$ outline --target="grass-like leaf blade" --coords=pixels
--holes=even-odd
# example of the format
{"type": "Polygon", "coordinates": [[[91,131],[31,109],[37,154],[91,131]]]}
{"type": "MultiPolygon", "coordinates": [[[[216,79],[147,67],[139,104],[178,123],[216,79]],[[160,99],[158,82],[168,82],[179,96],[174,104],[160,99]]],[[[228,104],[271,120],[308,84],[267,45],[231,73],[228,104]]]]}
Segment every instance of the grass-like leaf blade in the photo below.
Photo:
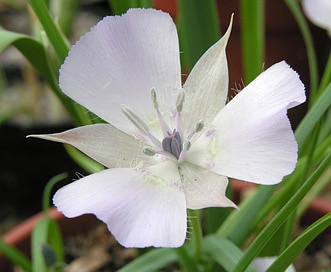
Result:
{"type": "MultiPolygon", "coordinates": [[[[216,235],[209,235],[204,239],[203,244],[203,250],[208,256],[214,260],[220,265],[227,271],[232,271],[240,259],[243,255],[243,252],[233,243],[229,240],[223,237],[216,235]]],[[[253,267],[249,267],[244,271],[251,272],[257,272],[253,267]]]]}
{"type": "Polygon", "coordinates": [[[272,272],[285,271],[288,266],[293,263],[295,259],[316,237],[318,235],[324,230],[331,225],[331,212],[318,220],[301,233],[299,237],[285,250],[269,268],[266,272],[272,272]]]}
{"type": "Polygon", "coordinates": [[[240,272],[245,270],[251,262],[261,251],[275,233],[284,223],[293,210],[297,207],[300,202],[322,174],[325,170],[331,163],[331,153],[329,153],[318,167],[302,186],[295,194],[286,204],[273,218],[270,222],[259,234],[251,244],[248,248],[244,256],[239,262],[233,271],[234,272],[240,272]]]}
{"type": "Polygon", "coordinates": [[[28,272],[32,272],[32,265],[29,259],[14,247],[6,243],[1,239],[0,240],[0,253],[7,257],[12,263],[13,263],[19,266],[24,270],[28,272]]]}
{"type": "Polygon", "coordinates": [[[178,260],[177,255],[174,249],[168,248],[161,248],[159,249],[154,249],[144,254],[133,261],[121,269],[118,270],[118,272],[137,272],[135,271],[144,272],[151,272],[158,271],[162,268],[168,265],[177,261],[178,260]]]}

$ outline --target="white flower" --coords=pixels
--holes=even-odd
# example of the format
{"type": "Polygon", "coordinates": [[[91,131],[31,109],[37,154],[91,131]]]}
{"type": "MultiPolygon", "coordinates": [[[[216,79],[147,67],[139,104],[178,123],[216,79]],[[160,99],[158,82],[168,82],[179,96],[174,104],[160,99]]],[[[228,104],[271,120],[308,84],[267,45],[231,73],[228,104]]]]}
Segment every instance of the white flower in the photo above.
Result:
{"type": "Polygon", "coordinates": [[[302,2],[302,6],[305,13],[309,20],[319,27],[324,29],[328,31],[329,35],[331,35],[331,0],[303,0],[302,2]]]}
{"type": "Polygon", "coordinates": [[[53,200],[58,209],[71,218],[87,213],[92,213],[105,222],[119,243],[127,247],[180,247],[185,241],[187,226],[186,209],[199,209],[212,206],[225,207],[237,207],[224,195],[228,182],[227,176],[261,184],[275,184],[280,182],[284,176],[292,172],[297,161],[297,145],[287,115],[287,110],[305,101],[304,88],[297,74],[284,62],[278,63],[263,73],[226,105],[228,85],[228,73],[225,49],[230,33],[231,25],[223,37],[205,53],[196,65],[182,88],[177,31],[173,22],[168,14],[151,9],[132,9],[122,16],[106,17],[74,45],[60,71],[60,86],[64,93],[110,123],[80,127],[58,134],[34,136],[40,138],[70,144],[109,168],[76,181],[59,190],[53,200]]]}

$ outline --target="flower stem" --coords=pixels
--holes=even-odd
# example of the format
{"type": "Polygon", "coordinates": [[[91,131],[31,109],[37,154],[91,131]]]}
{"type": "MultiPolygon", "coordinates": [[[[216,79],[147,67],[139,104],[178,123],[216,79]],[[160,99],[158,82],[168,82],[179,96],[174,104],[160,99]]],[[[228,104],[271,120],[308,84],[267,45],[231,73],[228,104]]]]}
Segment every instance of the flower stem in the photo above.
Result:
{"type": "Polygon", "coordinates": [[[310,73],[310,108],[313,104],[312,101],[316,101],[315,95],[316,95],[318,83],[318,68],[316,55],[316,51],[314,46],[313,39],[306,20],[300,8],[299,2],[296,0],[284,0],[297,22],[298,26],[300,30],[306,46],[308,61],[310,73]]]}
{"type": "Polygon", "coordinates": [[[196,260],[199,260],[201,256],[202,240],[203,237],[200,223],[198,211],[188,209],[188,216],[190,224],[190,226],[192,229],[191,239],[194,251],[193,252],[194,256],[196,260]]]}
{"type": "Polygon", "coordinates": [[[265,34],[264,12],[265,0],[240,0],[241,22],[242,20],[241,28],[242,48],[243,58],[244,78],[246,84],[250,83],[253,79],[263,71],[263,67],[265,55],[265,34]]]}

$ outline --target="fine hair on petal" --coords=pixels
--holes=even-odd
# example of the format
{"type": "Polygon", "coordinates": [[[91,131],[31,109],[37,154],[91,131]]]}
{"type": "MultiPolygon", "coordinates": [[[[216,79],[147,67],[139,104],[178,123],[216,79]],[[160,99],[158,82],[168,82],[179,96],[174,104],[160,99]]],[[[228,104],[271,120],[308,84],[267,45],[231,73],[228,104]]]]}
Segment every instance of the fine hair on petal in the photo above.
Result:
{"type": "MultiPolygon", "coordinates": [[[[84,174],[81,173],[77,171],[76,170],[75,174],[77,178],[77,180],[78,180],[85,177],[84,174]]],[[[74,180],[76,180],[75,178],[74,180]]]]}
{"type": "Polygon", "coordinates": [[[241,82],[239,83],[235,82],[234,84],[235,86],[230,89],[234,92],[234,95],[231,95],[231,97],[227,99],[227,103],[231,100],[246,87],[244,82],[243,79],[244,78],[241,78],[241,82]]]}

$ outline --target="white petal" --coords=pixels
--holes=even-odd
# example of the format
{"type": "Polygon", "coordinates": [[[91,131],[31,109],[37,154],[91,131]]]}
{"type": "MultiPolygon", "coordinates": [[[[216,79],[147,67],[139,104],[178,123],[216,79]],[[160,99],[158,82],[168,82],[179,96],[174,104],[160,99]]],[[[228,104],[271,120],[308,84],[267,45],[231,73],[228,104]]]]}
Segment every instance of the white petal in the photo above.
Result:
{"type": "Polygon", "coordinates": [[[232,16],[231,18],[230,25],[222,38],[205,52],[204,54],[195,65],[188,77],[184,85],[186,92],[185,101],[182,115],[185,133],[188,133],[192,131],[197,121],[202,119],[207,123],[211,122],[219,111],[225,104],[228,92],[228,69],[225,49],[229,38],[232,26],[232,16]]]}
{"type": "Polygon", "coordinates": [[[108,124],[95,124],[76,128],[60,133],[45,135],[31,135],[28,137],[33,137],[69,144],[75,147],[90,157],[102,164],[110,168],[115,167],[134,167],[142,162],[146,165],[150,165],[155,163],[154,158],[143,154],[142,150],[143,147],[140,141],[108,124]]]}
{"type": "Polygon", "coordinates": [[[327,30],[330,34],[331,35],[331,1],[329,0],[303,0],[302,3],[303,9],[307,17],[316,25],[322,28],[327,30]]]}
{"type": "Polygon", "coordinates": [[[161,247],[179,247],[184,243],[186,235],[186,216],[185,197],[180,184],[180,179],[176,164],[168,162],[146,169],[124,169],[122,168],[110,169],[93,174],[72,183],[60,189],[54,196],[53,201],[57,208],[68,217],[75,217],[87,213],[91,213],[96,215],[100,219],[106,223],[108,227],[119,243],[126,247],[146,247],[150,246],[161,247]]]}
{"type": "Polygon", "coordinates": [[[187,160],[223,175],[261,184],[275,184],[281,181],[284,176],[291,173],[296,165],[297,157],[297,145],[287,115],[287,110],[305,101],[304,87],[297,74],[283,61],[270,68],[259,76],[222,109],[213,122],[212,127],[206,130],[187,153],[187,160]]]}
{"type": "Polygon", "coordinates": [[[232,201],[227,198],[225,194],[228,183],[227,177],[219,175],[208,170],[189,163],[185,163],[180,166],[180,171],[182,178],[183,186],[185,193],[186,198],[187,208],[192,209],[200,209],[210,207],[237,207],[232,201]]]}
{"type": "Polygon", "coordinates": [[[146,122],[156,116],[150,96],[151,89],[155,88],[160,96],[159,103],[162,112],[170,105],[175,103],[177,91],[181,84],[178,37],[175,26],[170,16],[166,13],[150,9],[131,9],[125,15],[106,17],[95,26],[90,32],[86,34],[73,46],[60,71],[60,86],[63,92],[73,99],[116,127],[126,132],[132,132],[133,126],[121,111],[121,104],[125,104],[135,111],[138,116],[146,122]]]}

